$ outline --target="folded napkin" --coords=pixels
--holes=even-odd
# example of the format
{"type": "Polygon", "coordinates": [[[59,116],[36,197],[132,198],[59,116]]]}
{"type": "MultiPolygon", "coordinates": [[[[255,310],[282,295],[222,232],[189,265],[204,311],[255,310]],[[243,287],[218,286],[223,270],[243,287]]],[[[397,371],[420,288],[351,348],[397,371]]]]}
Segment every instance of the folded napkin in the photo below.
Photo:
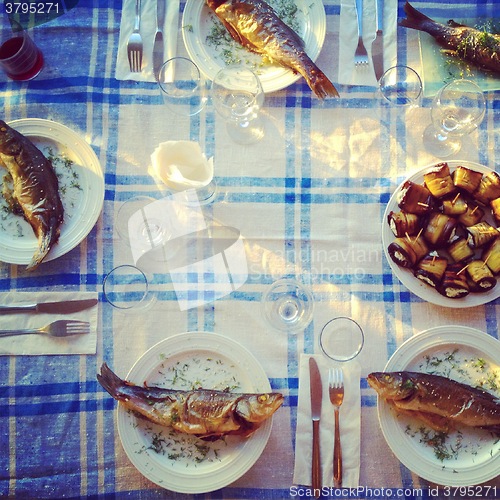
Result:
{"type": "MultiPolygon", "coordinates": [[[[115,76],[119,80],[129,80],[155,82],[155,78],[153,73],[152,58],[154,38],[156,30],[156,1],[149,0],[141,2],[141,15],[140,32],[143,43],[143,60],[141,73],[132,73],[130,69],[127,52],[127,44],[129,37],[133,30],[135,18],[135,6],[136,0],[123,0],[117,60],[115,76]]],[[[181,0],[161,0],[166,2],[165,24],[163,28],[164,50],[164,62],[176,55],[177,49],[179,6],[181,0]]]]}
{"type": "MultiPolygon", "coordinates": [[[[358,29],[355,0],[341,0],[339,39],[339,58],[338,83],[350,85],[367,85],[376,86],[377,82],[375,77],[371,55],[372,44],[376,34],[376,0],[363,0],[363,41],[369,57],[369,68],[363,69],[354,67],[354,56],[358,40],[358,29]]],[[[397,12],[397,0],[384,0],[383,38],[384,42],[384,70],[396,64],[397,58],[396,32],[397,12]]]]}
{"type": "MultiPolygon", "coordinates": [[[[0,355],[49,355],[72,354],[96,354],[96,348],[98,309],[98,304],[93,307],[76,313],[66,314],[57,314],[21,312],[0,315],[0,330],[9,329],[40,328],[58,319],[79,320],[90,322],[90,333],[63,338],[56,338],[41,334],[32,335],[10,336],[0,338],[0,355]]],[[[0,294],[0,304],[30,304],[44,302],[56,302],[66,300],[76,300],[97,298],[97,293],[91,292],[66,292],[9,292],[0,294]]]]}
{"type": "MultiPolygon", "coordinates": [[[[360,364],[355,360],[342,364],[344,376],[344,401],[340,408],[340,429],[343,464],[343,479],[342,486],[353,488],[359,486],[360,450],[360,364]]],[[[309,355],[302,354],[300,358],[299,375],[299,392],[297,416],[294,475],[293,480],[294,484],[303,485],[311,485],[312,439],[312,428],[310,398],[309,371],[309,355]]],[[[322,486],[327,487],[333,487],[334,412],[334,408],[329,399],[328,390],[328,369],[334,365],[322,356],[313,355],[318,365],[322,379],[323,393],[320,427],[320,447],[322,471],[322,486]]]]}

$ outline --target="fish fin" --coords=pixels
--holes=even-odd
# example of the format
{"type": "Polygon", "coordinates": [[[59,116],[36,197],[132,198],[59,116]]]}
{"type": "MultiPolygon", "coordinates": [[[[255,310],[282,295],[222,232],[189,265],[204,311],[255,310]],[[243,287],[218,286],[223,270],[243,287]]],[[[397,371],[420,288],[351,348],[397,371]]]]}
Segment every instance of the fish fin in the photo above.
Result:
{"type": "Polygon", "coordinates": [[[38,247],[36,251],[26,269],[30,271],[36,269],[47,255],[52,247],[57,241],[59,237],[59,227],[57,227],[53,224],[49,224],[48,231],[41,231],[38,240],[38,247]]]}
{"type": "Polygon", "coordinates": [[[401,26],[418,30],[426,30],[422,27],[429,22],[433,25],[437,24],[436,22],[427,16],[417,10],[408,2],[404,6],[404,10],[407,16],[407,18],[400,21],[399,24],[401,26]]]}
{"type": "Polygon", "coordinates": [[[97,374],[97,379],[100,384],[111,396],[116,397],[119,395],[118,389],[123,385],[123,381],[110,369],[107,363],[103,363],[101,367],[101,372],[97,374]]]}
{"type": "Polygon", "coordinates": [[[336,88],[328,78],[319,68],[315,67],[313,70],[308,72],[303,75],[307,82],[309,86],[313,91],[319,98],[323,99],[327,97],[339,97],[339,94],[336,88]]]}

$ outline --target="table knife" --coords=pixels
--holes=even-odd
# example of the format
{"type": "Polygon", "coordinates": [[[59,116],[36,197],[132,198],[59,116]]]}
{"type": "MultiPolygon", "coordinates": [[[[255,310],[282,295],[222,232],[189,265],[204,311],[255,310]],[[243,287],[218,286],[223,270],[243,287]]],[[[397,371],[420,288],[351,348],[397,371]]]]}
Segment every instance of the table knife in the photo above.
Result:
{"type": "Polygon", "coordinates": [[[48,302],[16,305],[12,304],[6,305],[0,305],[0,314],[21,313],[26,312],[41,313],[64,314],[68,314],[78,312],[94,306],[98,303],[97,299],[85,299],[81,300],[73,300],[53,302],[48,302]]]}
{"type": "Polygon", "coordinates": [[[313,428],[312,449],[312,483],[313,493],[315,497],[320,495],[322,484],[321,459],[320,454],[320,442],[319,435],[322,400],[322,382],[318,366],[316,360],[312,356],[309,360],[310,384],[311,410],[311,415],[313,428]]]}
{"type": "Polygon", "coordinates": [[[157,26],[154,39],[153,52],[153,70],[155,78],[158,82],[159,78],[160,69],[164,62],[164,47],[163,30],[165,18],[166,6],[166,0],[157,0],[157,26]]]}
{"type": "Polygon", "coordinates": [[[377,81],[380,79],[384,72],[383,45],[383,0],[376,0],[376,37],[372,45],[372,58],[375,74],[377,81]]]}

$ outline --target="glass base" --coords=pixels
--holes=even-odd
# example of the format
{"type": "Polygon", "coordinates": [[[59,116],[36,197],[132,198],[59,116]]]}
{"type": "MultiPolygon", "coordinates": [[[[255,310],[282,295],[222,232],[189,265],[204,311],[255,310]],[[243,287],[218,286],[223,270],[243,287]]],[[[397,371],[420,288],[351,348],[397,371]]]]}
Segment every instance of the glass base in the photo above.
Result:
{"type": "Polygon", "coordinates": [[[461,140],[456,137],[443,136],[430,124],[425,130],[423,134],[423,141],[425,149],[430,153],[438,157],[444,158],[455,154],[460,151],[462,144],[461,140]]]}
{"type": "Polygon", "coordinates": [[[228,133],[233,140],[234,141],[239,144],[251,144],[260,141],[264,136],[264,126],[261,117],[248,122],[227,122],[227,129],[228,133]]]}

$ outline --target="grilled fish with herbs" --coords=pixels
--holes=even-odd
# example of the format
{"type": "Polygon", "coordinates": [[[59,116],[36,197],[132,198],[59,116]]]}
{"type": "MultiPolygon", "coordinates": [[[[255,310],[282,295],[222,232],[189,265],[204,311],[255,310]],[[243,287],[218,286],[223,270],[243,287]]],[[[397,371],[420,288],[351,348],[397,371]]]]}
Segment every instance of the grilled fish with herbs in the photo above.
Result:
{"type": "Polygon", "coordinates": [[[38,248],[27,268],[32,270],[39,266],[50,250],[58,241],[64,216],[64,210],[59,194],[59,187],[58,180],[51,163],[35,145],[26,137],[0,120],[0,162],[8,171],[12,179],[12,190],[7,189],[4,183],[4,195],[15,213],[21,213],[32,228],[38,240],[38,248]]]}
{"type": "Polygon", "coordinates": [[[141,387],[121,379],[104,363],[101,368],[101,373],[97,375],[98,381],[113,398],[119,401],[128,409],[150,421],[162,426],[170,427],[177,431],[196,436],[200,438],[213,440],[226,435],[238,435],[247,437],[257,430],[262,423],[273,415],[283,402],[283,396],[279,393],[247,394],[205,389],[185,391],[149,386],[141,387]]]}
{"type": "Polygon", "coordinates": [[[474,428],[483,428],[488,429],[496,433],[500,432],[500,403],[498,398],[487,392],[442,376],[416,372],[403,371],[401,372],[374,372],[369,374],[367,379],[369,384],[378,394],[383,399],[403,413],[411,415],[437,430],[442,431],[447,431],[458,425],[474,428]]]}
{"type": "Polygon", "coordinates": [[[222,22],[234,40],[250,51],[260,54],[268,58],[270,62],[279,64],[303,76],[309,86],[318,97],[322,98],[339,96],[336,88],[305,52],[304,42],[299,35],[282,21],[271,6],[261,0],[205,0],[208,6],[222,22]]]}
{"type": "Polygon", "coordinates": [[[399,23],[401,26],[426,32],[433,37],[440,46],[444,48],[447,53],[453,56],[466,61],[489,71],[500,73],[500,36],[459,24],[452,20],[448,21],[447,25],[441,24],[433,20],[417,10],[407,2],[404,7],[407,17],[399,23]]]}

